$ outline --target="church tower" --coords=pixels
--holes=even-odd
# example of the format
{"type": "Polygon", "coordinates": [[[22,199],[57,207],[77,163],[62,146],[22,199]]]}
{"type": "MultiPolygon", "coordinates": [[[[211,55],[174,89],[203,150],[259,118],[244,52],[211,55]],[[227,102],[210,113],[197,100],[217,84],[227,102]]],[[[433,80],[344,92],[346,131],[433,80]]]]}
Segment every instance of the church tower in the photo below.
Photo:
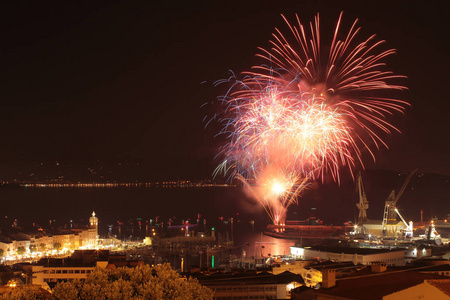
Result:
{"type": "Polygon", "coordinates": [[[89,223],[90,227],[88,231],[89,233],[89,240],[88,244],[92,247],[97,247],[98,243],[98,219],[96,216],[95,212],[93,211],[92,215],[89,219],[89,223]]]}
{"type": "Polygon", "coordinates": [[[92,215],[89,220],[90,222],[90,226],[96,229],[98,228],[98,219],[95,214],[95,211],[93,211],[92,215]]]}

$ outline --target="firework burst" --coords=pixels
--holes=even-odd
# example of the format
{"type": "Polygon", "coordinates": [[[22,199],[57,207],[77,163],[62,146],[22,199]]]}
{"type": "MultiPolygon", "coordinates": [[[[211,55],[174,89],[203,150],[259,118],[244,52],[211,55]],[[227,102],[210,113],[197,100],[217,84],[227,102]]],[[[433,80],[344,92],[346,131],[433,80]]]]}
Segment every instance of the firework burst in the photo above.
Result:
{"type": "Polygon", "coordinates": [[[403,112],[406,102],[392,98],[382,96],[382,92],[405,89],[401,86],[387,82],[403,77],[384,70],[385,65],[382,60],[396,51],[390,50],[379,53],[375,51],[382,42],[374,42],[374,35],[360,43],[355,42],[359,30],[355,22],[344,39],[338,39],[342,13],[338,21],[328,53],[322,53],[321,48],[318,14],[310,27],[311,33],[309,37],[297,16],[297,26],[292,25],[285,19],[290,35],[286,38],[277,28],[273,37],[271,50],[263,50],[260,56],[269,64],[254,67],[253,72],[248,72],[242,81],[235,78],[229,93],[221,98],[225,106],[224,126],[221,133],[227,136],[228,142],[221,152],[226,158],[215,172],[231,173],[246,185],[263,206],[275,224],[283,223],[288,206],[297,201],[297,197],[307,186],[309,180],[329,174],[339,182],[339,170],[345,165],[351,172],[357,163],[362,164],[360,148],[364,147],[374,156],[369,144],[378,148],[381,144],[387,147],[379,132],[389,133],[397,129],[387,121],[387,117],[397,111],[403,112]]]}
{"type": "MultiPolygon", "coordinates": [[[[392,83],[406,76],[396,75],[386,69],[385,58],[395,53],[394,48],[378,52],[378,50],[385,41],[377,41],[374,34],[358,43],[357,39],[361,28],[357,26],[358,19],[354,21],[347,34],[341,35],[340,30],[343,13],[340,13],[333,37],[327,47],[321,47],[319,13],[315,18],[314,23],[309,23],[309,33],[296,15],[296,24],[292,25],[286,18],[282,16],[289,30],[288,35],[284,35],[277,27],[271,41],[272,47],[268,50],[260,48],[262,53],[256,55],[267,61],[270,67],[264,66],[254,66],[252,76],[269,78],[273,81],[280,81],[292,91],[301,94],[303,98],[319,97],[336,112],[345,117],[359,148],[366,148],[375,160],[373,148],[378,149],[381,145],[387,148],[387,144],[383,140],[383,136],[399,130],[386,119],[397,112],[403,112],[408,103],[404,101],[385,95],[391,95],[393,91],[404,90],[404,86],[392,83]],[[277,69],[277,73],[283,76],[273,76],[273,69],[277,69]],[[289,82],[284,78],[295,78],[289,82]],[[322,51],[326,48],[330,51],[322,51]]],[[[353,156],[362,164],[361,153],[354,148],[353,156]]]]}

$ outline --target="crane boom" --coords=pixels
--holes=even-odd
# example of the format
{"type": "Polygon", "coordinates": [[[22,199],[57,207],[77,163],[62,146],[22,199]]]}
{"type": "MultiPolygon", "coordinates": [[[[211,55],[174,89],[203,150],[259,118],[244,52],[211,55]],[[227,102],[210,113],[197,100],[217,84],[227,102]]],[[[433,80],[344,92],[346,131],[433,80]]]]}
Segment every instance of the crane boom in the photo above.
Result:
{"type": "Polygon", "coordinates": [[[405,226],[409,227],[409,225],[405,220],[403,217],[399,212],[397,208],[395,208],[395,211],[399,216],[405,225],[405,226]]]}
{"type": "Polygon", "coordinates": [[[417,169],[415,169],[409,174],[403,185],[397,194],[393,202],[393,206],[395,207],[397,202],[402,195],[406,188],[413,175],[419,170],[417,169]]]}
{"type": "MultiPolygon", "coordinates": [[[[399,199],[401,197],[410,181],[412,177],[417,171],[419,169],[414,169],[408,176],[400,189],[396,195],[395,190],[392,190],[388,198],[385,202],[385,206],[382,225],[383,229],[383,235],[387,234],[388,224],[394,224],[397,220],[397,215],[399,215],[396,211],[396,206],[399,199]]],[[[403,219],[402,221],[406,224],[407,224],[403,219]]]]}
{"type": "Polygon", "coordinates": [[[413,236],[413,231],[414,233],[413,227],[413,223],[411,220],[409,224],[408,224],[400,213],[396,207],[395,210],[395,211],[401,219],[405,225],[406,227],[405,237],[410,238],[414,237],[413,236]]]}

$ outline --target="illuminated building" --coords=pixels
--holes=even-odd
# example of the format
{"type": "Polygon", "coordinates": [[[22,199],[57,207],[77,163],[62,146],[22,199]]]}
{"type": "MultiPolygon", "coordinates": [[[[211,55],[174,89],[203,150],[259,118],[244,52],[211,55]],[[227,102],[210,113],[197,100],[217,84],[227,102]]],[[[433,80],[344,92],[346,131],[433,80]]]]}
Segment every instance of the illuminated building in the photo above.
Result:
{"type": "Polygon", "coordinates": [[[75,250],[80,248],[89,249],[98,248],[98,219],[93,211],[89,221],[89,226],[81,226],[77,228],[66,229],[44,230],[34,235],[30,235],[22,233],[16,234],[6,237],[0,237],[0,250],[3,250],[2,255],[3,259],[12,260],[17,259],[16,255],[19,254],[29,255],[35,252],[40,256],[49,251],[61,251],[66,252],[70,250],[75,250]]]}
{"type": "Polygon", "coordinates": [[[89,220],[90,224],[91,227],[98,228],[98,218],[96,216],[95,211],[93,211],[92,215],[89,220]]]}
{"type": "Polygon", "coordinates": [[[95,268],[96,264],[77,264],[69,265],[61,263],[49,263],[46,265],[42,265],[32,266],[32,284],[38,285],[45,289],[48,289],[48,284],[55,284],[59,282],[64,281],[78,279],[85,279],[95,268]]]}
{"type": "Polygon", "coordinates": [[[41,259],[37,264],[32,266],[32,284],[37,285],[47,290],[59,282],[70,281],[76,279],[84,280],[96,267],[103,268],[130,267],[142,266],[145,262],[138,260],[126,260],[126,255],[111,255],[108,250],[76,250],[69,258],[59,259],[41,259]]]}
{"type": "Polygon", "coordinates": [[[253,299],[289,299],[291,290],[303,285],[304,282],[301,276],[287,271],[281,274],[275,275],[267,273],[253,273],[221,274],[201,275],[196,277],[202,285],[206,286],[214,291],[214,300],[253,299]]]}
{"type": "Polygon", "coordinates": [[[71,229],[71,231],[76,232],[79,236],[79,247],[75,248],[76,250],[80,247],[87,249],[91,249],[99,247],[98,246],[98,219],[96,216],[95,212],[93,212],[89,220],[89,226],[76,228],[71,229]]]}
{"type": "Polygon", "coordinates": [[[93,211],[92,215],[89,220],[90,226],[89,236],[90,244],[96,246],[97,246],[98,242],[98,219],[96,216],[95,212],[93,211]],[[91,242],[94,241],[93,243],[91,242]]]}
{"type": "Polygon", "coordinates": [[[316,287],[319,283],[323,285],[326,276],[332,273],[335,278],[341,278],[364,268],[365,266],[360,264],[354,265],[353,262],[340,263],[326,262],[322,262],[324,263],[319,263],[306,268],[306,273],[302,274],[305,281],[305,285],[309,287],[316,287]]]}
{"type": "Polygon", "coordinates": [[[272,274],[277,275],[282,273],[288,271],[292,273],[301,275],[304,279],[306,278],[308,271],[307,267],[313,264],[313,261],[307,260],[309,261],[303,261],[297,260],[293,262],[280,263],[279,265],[275,265],[272,270],[272,274]]]}
{"type": "MultiPolygon", "coordinates": [[[[450,279],[440,276],[432,274],[423,274],[412,271],[397,272],[381,271],[371,271],[369,267],[368,270],[363,270],[356,272],[348,277],[339,279],[329,276],[329,280],[319,290],[309,289],[308,294],[314,293],[307,299],[316,299],[321,300],[330,299],[390,299],[394,300],[399,299],[449,299],[450,295],[450,279]]],[[[297,295],[294,290],[292,299],[306,299],[300,295],[297,295]]]]}
{"type": "Polygon", "coordinates": [[[313,247],[290,247],[291,254],[297,258],[302,259],[309,260],[314,258],[318,258],[322,260],[328,260],[338,262],[352,262],[355,264],[359,264],[368,265],[375,262],[383,262],[390,266],[405,266],[404,249],[397,249],[393,250],[385,249],[377,249],[361,248],[339,247],[315,246],[313,247]]]}
{"type": "Polygon", "coordinates": [[[15,250],[13,241],[7,240],[2,240],[4,241],[0,241],[0,249],[4,251],[1,252],[3,252],[2,256],[5,257],[9,256],[10,255],[15,254],[15,250]]]}
{"type": "Polygon", "coordinates": [[[32,284],[38,285],[45,289],[55,285],[59,282],[77,279],[84,279],[97,267],[105,268],[108,263],[109,251],[84,250],[74,251],[71,257],[62,259],[57,259],[53,258],[49,259],[41,259],[37,264],[32,266],[32,284]]]}

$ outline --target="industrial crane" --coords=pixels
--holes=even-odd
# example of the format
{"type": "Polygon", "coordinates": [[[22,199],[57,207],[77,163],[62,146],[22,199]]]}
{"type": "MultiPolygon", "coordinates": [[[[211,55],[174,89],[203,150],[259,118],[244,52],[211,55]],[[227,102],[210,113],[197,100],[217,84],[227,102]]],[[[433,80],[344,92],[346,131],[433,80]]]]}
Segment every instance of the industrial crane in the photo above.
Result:
{"type": "Polygon", "coordinates": [[[397,220],[398,210],[396,210],[396,205],[399,199],[402,195],[406,188],[413,175],[417,172],[418,169],[414,169],[408,176],[405,181],[403,185],[396,195],[395,190],[392,190],[392,191],[389,196],[385,203],[385,207],[384,212],[382,224],[383,235],[387,234],[386,233],[386,227],[387,223],[395,223],[397,220]]]}
{"type": "Polygon", "coordinates": [[[356,204],[357,208],[359,209],[358,224],[361,224],[367,220],[367,211],[369,207],[369,203],[366,196],[363,185],[362,179],[361,172],[359,172],[357,178],[357,187],[359,194],[359,203],[356,204]]]}
{"type": "Polygon", "coordinates": [[[413,238],[413,223],[411,220],[408,224],[398,210],[399,209],[395,208],[395,211],[401,219],[402,221],[405,225],[406,226],[405,235],[406,238],[413,238]]]}

